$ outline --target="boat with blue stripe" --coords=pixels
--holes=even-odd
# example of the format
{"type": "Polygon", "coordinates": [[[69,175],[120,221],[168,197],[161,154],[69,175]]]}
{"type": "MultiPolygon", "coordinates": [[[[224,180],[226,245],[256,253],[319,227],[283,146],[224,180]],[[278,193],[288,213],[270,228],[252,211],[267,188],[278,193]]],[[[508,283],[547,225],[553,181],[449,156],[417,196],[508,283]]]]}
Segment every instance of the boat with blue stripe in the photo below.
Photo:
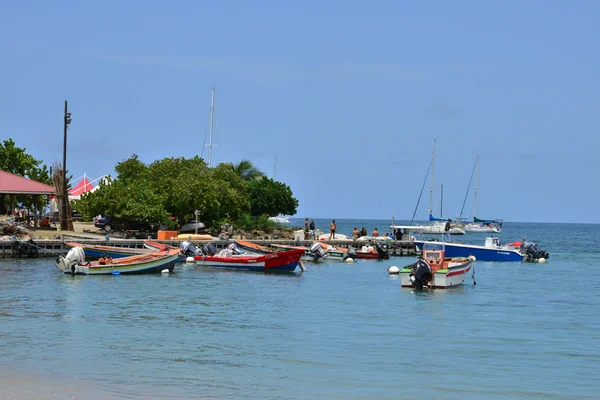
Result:
{"type": "Polygon", "coordinates": [[[437,249],[445,251],[445,255],[450,258],[474,256],[479,261],[496,261],[500,262],[513,261],[523,261],[526,255],[518,248],[510,246],[504,246],[500,244],[499,238],[495,237],[487,237],[484,245],[478,245],[438,241],[416,240],[414,241],[419,250],[423,251],[424,247],[429,250],[437,249]]]}

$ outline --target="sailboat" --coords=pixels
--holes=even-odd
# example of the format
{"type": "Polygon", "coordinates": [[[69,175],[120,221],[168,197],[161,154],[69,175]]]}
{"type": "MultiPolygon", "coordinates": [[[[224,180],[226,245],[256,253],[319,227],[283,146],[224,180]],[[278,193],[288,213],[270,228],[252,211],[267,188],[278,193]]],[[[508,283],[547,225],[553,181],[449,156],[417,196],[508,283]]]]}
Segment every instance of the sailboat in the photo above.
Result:
{"type": "MultiPolygon", "coordinates": [[[[429,221],[431,222],[427,225],[423,225],[411,226],[411,230],[416,233],[427,234],[445,234],[445,223],[447,219],[433,217],[433,212],[432,208],[433,204],[433,195],[434,175],[435,153],[436,140],[434,140],[434,144],[432,156],[431,167],[430,196],[429,221]]],[[[452,235],[462,235],[466,231],[459,226],[451,226],[449,233],[452,235]]]]}
{"type": "Polygon", "coordinates": [[[476,177],[474,189],[473,209],[474,221],[466,224],[465,223],[464,229],[466,232],[487,233],[501,233],[502,220],[486,220],[480,219],[476,217],[476,209],[477,191],[479,179],[479,174],[478,170],[479,162],[479,154],[476,158],[475,169],[476,173],[476,177]]]}

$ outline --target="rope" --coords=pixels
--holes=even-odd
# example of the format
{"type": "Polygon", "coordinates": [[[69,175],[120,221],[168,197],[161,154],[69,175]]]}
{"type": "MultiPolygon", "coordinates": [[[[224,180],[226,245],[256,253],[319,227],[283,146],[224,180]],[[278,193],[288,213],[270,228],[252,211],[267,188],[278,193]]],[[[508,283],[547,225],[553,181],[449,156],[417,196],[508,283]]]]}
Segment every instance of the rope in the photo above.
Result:
{"type": "Polygon", "coordinates": [[[410,225],[412,225],[420,202],[422,195],[427,179],[430,169],[431,171],[432,161],[430,161],[429,167],[427,171],[425,179],[423,183],[421,191],[416,205],[415,210],[412,217],[410,225]]]}
{"type": "Polygon", "coordinates": [[[471,176],[469,182],[468,186],[463,203],[460,214],[459,219],[463,218],[462,217],[463,212],[464,208],[470,188],[473,177],[477,163],[477,159],[474,164],[471,176]]]}

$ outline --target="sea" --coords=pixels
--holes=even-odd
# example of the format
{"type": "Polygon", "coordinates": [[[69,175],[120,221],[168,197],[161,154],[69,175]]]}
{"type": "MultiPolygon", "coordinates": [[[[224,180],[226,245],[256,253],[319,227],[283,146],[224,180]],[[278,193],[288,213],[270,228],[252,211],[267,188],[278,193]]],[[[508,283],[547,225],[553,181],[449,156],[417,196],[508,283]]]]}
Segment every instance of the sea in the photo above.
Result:
{"type": "MultiPolygon", "coordinates": [[[[420,292],[401,288],[399,277],[386,273],[390,265],[402,266],[414,262],[414,257],[393,257],[388,260],[357,260],[354,264],[332,261],[308,264],[306,273],[272,274],[219,270],[180,264],[170,275],[73,276],[61,274],[54,266],[54,259],[0,259],[0,399],[417,399],[600,399],[600,251],[600,224],[505,223],[499,237],[505,243],[527,238],[551,254],[546,264],[475,262],[475,281],[468,276],[461,288],[420,292]]],[[[389,232],[390,220],[337,220],[338,232],[350,235],[353,227],[389,232]]],[[[486,234],[469,233],[454,240],[482,244],[486,234]]],[[[327,232],[330,219],[315,219],[318,227],[327,232]]],[[[303,227],[303,218],[293,219],[290,225],[303,227]]]]}

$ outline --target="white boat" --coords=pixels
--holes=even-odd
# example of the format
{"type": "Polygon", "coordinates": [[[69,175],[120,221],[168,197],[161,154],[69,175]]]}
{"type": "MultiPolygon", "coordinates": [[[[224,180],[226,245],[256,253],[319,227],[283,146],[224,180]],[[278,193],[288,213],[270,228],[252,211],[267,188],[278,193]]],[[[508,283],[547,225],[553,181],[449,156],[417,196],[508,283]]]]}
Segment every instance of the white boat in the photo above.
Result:
{"type": "MultiPolygon", "coordinates": [[[[435,222],[428,225],[421,225],[411,226],[411,230],[416,233],[423,234],[445,234],[445,223],[439,222],[435,222]]],[[[461,235],[465,234],[465,230],[461,227],[457,226],[451,227],[449,233],[452,235],[461,235]]]]}
{"type": "Polygon", "coordinates": [[[466,232],[485,233],[499,233],[501,232],[501,228],[497,225],[493,224],[487,224],[479,223],[471,222],[473,223],[468,223],[464,225],[464,231],[466,232]]]}
{"type": "Polygon", "coordinates": [[[269,217],[268,220],[277,223],[290,223],[290,221],[287,217],[280,215],[279,216],[269,217]]]}
{"type": "MultiPolygon", "coordinates": [[[[500,233],[502,225],[502,220],[497,219],[493,220],[483,220],[476,217],[476,211],[477,191],[479,183],[479,174],[478,170],[479,160],[479,156],[477,156],[474,168],[476,175],[475,183],[473,191],[473,222],[468,222],[464,224],[464,228],[465,232],[484,233],[500,233]]],[[[467,196],[465,194],[465,202],[467,196]]]]}
{"type": "MultiPolygon", "coordinates": [[[[447,219],[443,218],[433,218],[433,198],[434,176],[435,155],[436,139],[434,141],[431,164],[430,165],[431,170],[430,191],[429,220],[429,224],[425,225],[414,225],[410,227],[412,231],[418,234],[445,234],[445,226],[447,219]]],[[[452,224],[449,233],[452,235],[463,235],[465,232],[461,225],[456,225],[455,222],[453,227],[452,224]]],[[[443,185],[442,187],[441,204],[443,201],[443,185]]],[[[424,186],[427,179],[427,175],[423,185],[424,186]]]]}
{"type": "Polygon", "coordinates": [[[320,235],[319,234],[318,240],[321,241],[340,240],[352,240],[352,238],[346,235],[335,232],[335,238],[330,239],[330,234],[328,233],[324,233],[320,235]]]}
{"type": "MultiPolygon", "coordinates": [[[[443,250],[424,250],[422,258],[418,258],[415,263],[407,266],[400,270],[401,286],[406,288],[425,289],[445,289],[455,287],[463,284],[465,276],[473,267],[475,260],[473,257],[461,258],[447,258],[443,250]]],[[[474,272],[472,276],[475,283],[474,272]]]]}

